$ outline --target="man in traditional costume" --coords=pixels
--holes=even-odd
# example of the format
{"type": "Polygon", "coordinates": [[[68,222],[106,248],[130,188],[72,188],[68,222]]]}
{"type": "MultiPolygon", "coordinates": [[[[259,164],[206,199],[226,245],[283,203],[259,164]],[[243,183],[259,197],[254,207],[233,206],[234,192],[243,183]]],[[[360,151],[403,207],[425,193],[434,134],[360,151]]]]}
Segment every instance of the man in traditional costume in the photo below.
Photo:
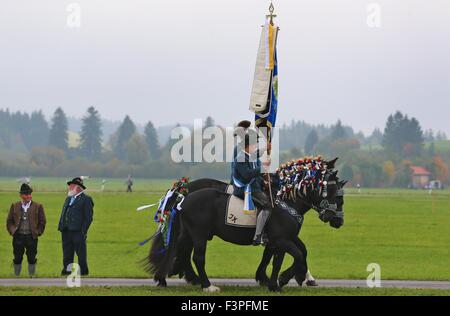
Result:
{"type": "Polygon", "coordinates": [[[46,224],[46,219],[43,206],[32,199],[32,189],[27,183],[22,183],[19,193],[21,201],[18,202],[11,205],[7,220],[7,229],[11,236],[13,236],[13,250],[14,258],[13,260],[14,272],[17,277],[21,275],[23,256],[25,252],[27,256],[28,266],[28,272],[30,277],[35,276],[37,261],[36,257],[37,253],[38,239],[44,232],[46,224]]]}
{"type": "Polygon", "coordinates": [[[63,206],[58,229],[61,233],[62,238],[63,258],[63,264],[62,275],[70,275],[71,268],[69,272],[69,266],[74,263],[74,255],[77,254],[81,275],[89,275],[87,260],[87,236],[88,230],[93,220],[93,210],[94,204],[91,197],[83,192],[86,188],[81,178],[77,177],[67,183],[68,187],[68,193],[63,206]]]}
{"type": "Polygon", "coordinates": [[[258,149],[257,135],[255,131],[249,132],[244,136],[244,147],[237,155],[233,170],[233,184],[234,190],[232,194],[244,200],[246,194],[251,194],[252,201],[259,207],[259,212],[257,218],[256,229],[253,242],[254,245],[266,244],[268,241],[266,235],[263,233],[265,225],[271,213],[271,203],[269,197],[263,192],[264,182],[261,172],[261,164],[258,157],[259,153],[258,149]]]}

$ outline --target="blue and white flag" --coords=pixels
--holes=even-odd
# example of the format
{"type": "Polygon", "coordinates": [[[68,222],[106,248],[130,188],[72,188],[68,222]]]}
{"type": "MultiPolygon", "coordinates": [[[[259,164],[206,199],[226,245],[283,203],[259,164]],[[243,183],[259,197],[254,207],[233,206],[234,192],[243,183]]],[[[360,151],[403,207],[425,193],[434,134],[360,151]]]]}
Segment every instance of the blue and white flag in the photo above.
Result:
{"type": "Polygon", "coordinates": [[[267,110],[262,113],[255,113],[255,125],[259,128],[267,128],[268,135],[267,136],[268,142],[272,141],[271,140],[271,135],[270,133],[271,129],[275,127],[276,123],[277,114],[278,106],[278,72],[277,53],[275,48],[274,65],[272,73],[272,78],[270,87],[270,91],[268,97],[267,110]]]}
{"type": "Polygon", "coordinates": [[[272,24],[267,21],[262,32],[259,50],[258,50],[254,81],[252,91],[250,110],[255,113],[255,125],[259,128],[265,128],[267,140],[270,143],[272,139],[271,130],[275,127],[278,107],[278,73],[277,46],[278,27],[272,24]]]}

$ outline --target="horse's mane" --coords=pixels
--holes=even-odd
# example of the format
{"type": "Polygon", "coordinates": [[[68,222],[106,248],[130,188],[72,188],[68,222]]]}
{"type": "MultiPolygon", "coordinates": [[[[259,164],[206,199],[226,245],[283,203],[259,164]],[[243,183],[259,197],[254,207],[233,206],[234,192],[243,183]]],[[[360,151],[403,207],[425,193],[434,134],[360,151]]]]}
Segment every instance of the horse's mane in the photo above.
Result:
{"type": "Polygon", "coordinates": [[[295,200],[295,190],[306,190],[308,187],[313,189],[315,188],[319,188],[324,185],[324,176],[326,172],[332,170],[337,159],[329,161],[324,160],[321,156],[314,157],[312,156],[305,156],[296,160],[292,160],[281,165],[276,171],[276,175],[279,181],[279,190],[277,194],[282,200],[290,199],[291,200],[295,200]]]}

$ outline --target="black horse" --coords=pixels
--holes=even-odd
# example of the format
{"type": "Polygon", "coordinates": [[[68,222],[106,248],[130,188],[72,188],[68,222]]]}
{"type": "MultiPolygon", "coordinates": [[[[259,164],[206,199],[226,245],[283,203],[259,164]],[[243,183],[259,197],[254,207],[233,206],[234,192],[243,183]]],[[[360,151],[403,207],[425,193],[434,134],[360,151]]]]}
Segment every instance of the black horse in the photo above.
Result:
{"type": "MultiPolygon", "coordinates": [[[[189,251],[188,255],[190,259],[193,248],[192,243],[181,241],[184,246],[177,257],[174,268],[170,274],[170,276],[178,274],[180,278],[185,277],[186,281],[194,285],[199,283],[199,278],[196,274],[190,263],[188,266],[185,260],[182,268],[177,263],[183,261],[182,254],[186,255],[189,251]]],[[[188,191],[191,193],[206,188],[213,188],[223,192],[227,192],[230,186],[229,184],[215,179],[204,178],[192,181],[188,185],[188,191]]],[[[265,247],[263,255],[255,276],[255,280],[263,286],[268,286],[269,280],[266,274],[266,269],[273,256],[273,249],[269,247],[265,247]]],[[[345,181],[338,182],[338,193],[336,198],[337,210],[336,215],[330,221],[330,227],[339,228],[343,223],[343,215],[344,193],[343,188],[347,182],[345,181]]],[[[320,205],[320,197],[314,197],[312,194],[304,197],[299,197],[299,202],[305,201],[303,203],[295,204],[290,201],[286,201],[289,206],[296,208],[298,215],[304,217],[307,212],[315,205],[320,205]]],[[[279,281],[281,286],[288,283],[295,268],[294,264],[280,275],[279,281]]],[[[304,255],[305,259],[307,255],[306,245],[298,238],[297,244],[304,255]]],[[[301,287],[301,277],[296,276],[296,279],[301,287]]],[[[274,186],[272,191],[275,192],[278,188],[274,186]]],[[[320,210],[316,206],[315,210],[320,210]]],[[[301,225],[298,229],[300,233],[301,225]]]]}
{"type": "MultiPolygon", "coordinates": [[[[336,178],[338,189],[336,196],[336,213],[330,217],[321,216],[321,219],[325,222],[329,221],[330,226],[337,229],[341,227],[344,223],[344,213],[343,209],[344,201],[344,191],[343,189],[347,181],[340,181],[336,178]]],[[[255,279],[262,286],[266,286],[269,282],[269,278],[267,277],[266,270],[274,253],[274,249],[267,247],[264,250],[263,256],[256,272],[255,279]]],[[[303,275],[298,275],[295,270],[295,262],[289,268],[281,273],[279,279],[280,288],[286,285],[293,277],[301,287],[305,279],[303,275]]],[[[307,212],[313,208],[320,213],[320,209],[319,209],[313,205],[318,202],[313,200],[303,200],[299,199],[300,205],[288,200],[286,203],[293,207],[297,207],[296,212],[304,218],[304,217],[307,212]]],[[[307,250],[305,244],[298,237],[297,245],[302,252],[303,253],[305,262],[307,258],[307,250]]],[[[298,234],[300,233],[301,225],[299,228],[298,234]]]]}
{"type": "MultiPolygon", "coordinates": [[[[180,278],[185,277],[186,281],[194,285],[199,284],[199,279],[190,263],[191,253],[193,249],[192,243],[180,241],[184,246],[181,254],[177,257],[172,271],[169,276],[178,274],[180,278]],[[189,256],[189,263],[183,258],[183,254],[189,256]],[[180,268],[180,262],[184,262],[180,268]]],[[[188,190],[190,193],[206,188],[213,188],[223,192],[228,192],[230,187],[232,192],[232,185],[215,179],[203,178],[188,183],[188,190]]],[[[320,205],[321,198],[309,193],[308,195],[299,197],[301,203],[296,205],[290,201],[286,201],[289,206],[294,208],[298,207],[296,210],[299,216],[304,217],[307,212],[313,208],[319,212],[319,207],[314,207],[314,205],[320,205]]],[[[262,286],[267,286],[269,282],[266,272],[267,267],[274,254],[272,247],[265,247],[264,253],[255,275],[255,280],[262,286]]],[[[330,221],[330,226],[337,228],[341,227],[343,224],[344,187],[347,181],[337,181],[338,187],[338,191],[336,199],[337,208],[336,213],[330,221]]],[[[294,276],[295,270],[295,262],[288,269],[280,274],[279,283],[282,286],[288,283],[290,279],[294,276]]],[[[306,247],[302,241],[298,238],[297,245],[304,255],[306,261],[307,253],[306,247]]],[[[325,163],[330,170],[334,169],[337,158],[325,163]]],[[[302,277],[296,275],[295,278],[301,287],[302,285],[302,277]]],[[[276,192],[278,189],[274,184],[271,192],[276,192]]],[[[300,224],[298,234],[301,228],[300,224]]],[[[276,182],[272,180],[272,184],[276,182]]]]}
{"type": "MultiPolygon", "coordinates": [[[[215,235],[226,241],[241,245],[251,245],[254,232],[254,229],[246,228],[239,228],[228,226],[224,224],[228,194],[214,189],[201,189],[201,190],[188,194],[184,200],[180,214],[174,220],[171,240],[165,251],[161,251],[161,236],[155,237],[149,256],[149,262],[156,281],[163,285],[168,274],[173,271],[174,259],[178,256],[185,261],[180,263],[189,269],[190,264],[191,242],[194,250],[193,260],[198,271],[201,285],[204,290],[210,292],[220,290],[216,287],[212,286],[207,277],[205,269],[205,255],[207,242],[215,235]],[[179,240],[184,242],[177,246],[179,240]]],[[[274,258],[272,274],[268,286],[271,291],[279,291],[278,276],[284,256],[286,252],[294,257],[294,268],[295,274],[304,279],[307,271],[307,265],[303,254],[298,245],[298,238],[299,224],[296,218],[289,214],[281,204],[276,204],[266,228],[270,241],[268,247],[272,249],[274,258]]],[[[327,188],[326,200],[328,205],[335,205],[337,192],[336,173],[327,171],[326,176],[330,183],[327,188]]],[[[322,209],[323,220],[331,220],[332,216],[328,213],[331,209],[322,209]]],[[[166,204],[167,208],[173,208],[177,200],[176,195],[166,204]]]]}

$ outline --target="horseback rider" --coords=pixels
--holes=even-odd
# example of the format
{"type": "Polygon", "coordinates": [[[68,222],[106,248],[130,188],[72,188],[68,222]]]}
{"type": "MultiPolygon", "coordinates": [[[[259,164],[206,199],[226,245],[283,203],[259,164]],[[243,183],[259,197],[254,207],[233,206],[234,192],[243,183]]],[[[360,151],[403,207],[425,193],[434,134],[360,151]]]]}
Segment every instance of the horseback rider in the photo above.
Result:
{"type": "Polygon", "coordinates": [[[247,120],[242,120],[244,121],[239,122],[235,130],[234,135],[234,136],[238,142],[234,148],[231,165],[231,179],[230,184],[233,184],[234,170],[234,165],[236,161],[236,158],[238,154],[243,148],[242,148],[245,135],[248,131],[249,127],[251,126],[251,122],[247,120]]]}
{"type": "Polygon", "coordinates": [[[261,163],[259,157],[257,133],[250,129],[244,137],[244,142],[243,149],[237,153],[236,159],[233,165],[232,176],[233,174],[233,184],[234,190],[232,194],[242,199],[245,199],[245,190],[247,185],[250,185],[253,202],[258,206],[259,210],[257,218],[256,229],[253,241],[253,245],[266,244],[268,241],[265,233],[263,233],[265,225],[271,213],[271,203],[269,197],[263,192],[264,184],[264,180],[261,173],[261,163]]]}

